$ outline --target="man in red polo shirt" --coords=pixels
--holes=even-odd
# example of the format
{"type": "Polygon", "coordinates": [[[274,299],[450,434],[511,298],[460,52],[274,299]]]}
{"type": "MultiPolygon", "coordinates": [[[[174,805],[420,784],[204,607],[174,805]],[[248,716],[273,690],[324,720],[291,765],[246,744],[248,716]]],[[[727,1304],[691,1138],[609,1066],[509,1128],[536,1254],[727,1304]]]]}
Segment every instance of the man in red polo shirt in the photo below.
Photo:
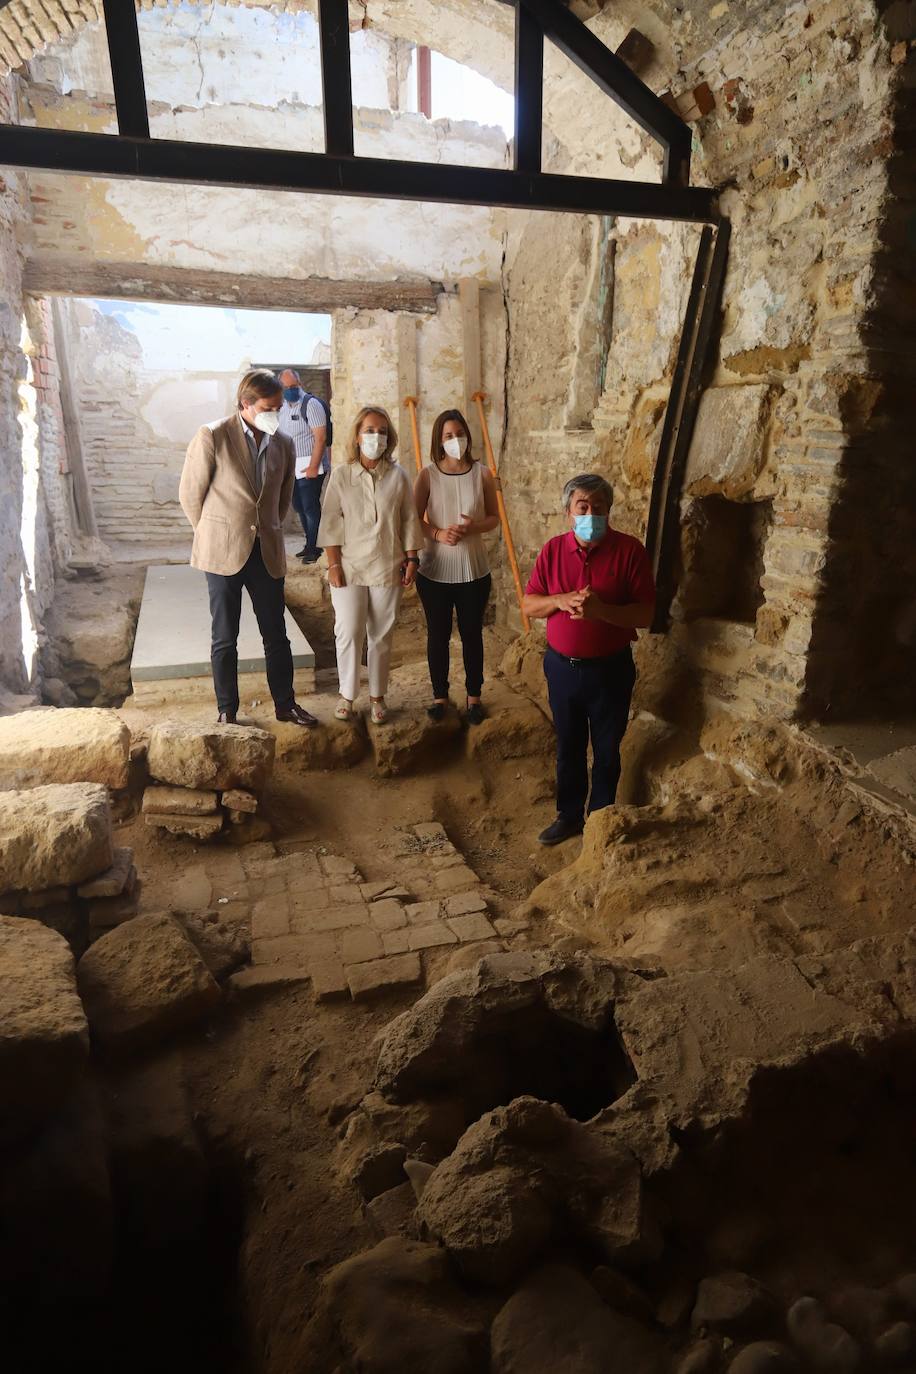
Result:
{"type": "Polygon", "coordinates": [[[557,737],[556,820],[537,837],[542,844],[554,845],[582,832],[585,814],[614,803],[620,772],[620,744],[627,725],[635,674],[631,648],[637,629],[651,625],[655,604],[655,586],[647,551],[636,538],[610,528],[608,517],[614,497],[610,484],[598,474],[583,474],[568,481],[563,491],[569,530],[544,544],[528,582],[523,607],[529,618],[547,618],[547,644],[544,667],[557,737]],[[593,756],[590,796],[587,755],[590,737],[593,756]]]}

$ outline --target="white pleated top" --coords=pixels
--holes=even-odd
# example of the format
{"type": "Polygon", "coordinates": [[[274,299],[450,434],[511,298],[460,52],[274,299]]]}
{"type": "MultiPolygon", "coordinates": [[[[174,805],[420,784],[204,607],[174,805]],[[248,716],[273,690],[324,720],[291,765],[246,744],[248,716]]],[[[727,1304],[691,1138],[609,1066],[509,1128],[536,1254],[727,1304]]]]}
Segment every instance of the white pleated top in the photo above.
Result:
{"type": "MultiPolygon", "coordinates": [[[[426,513],[427,521],[437,529],[460,523],[463,514],[477,521],[486,517],[482,466],[474,460],[468,473],[448,474],[434,464],[429,464],[429,496],[426,513]]],[[[420,572],[432,581],[447,583],[466,583],[480,579],[491,572],[482,535],[472,534],[454,546],[441,542],[425,541],[420,557],[420,572]]]]}

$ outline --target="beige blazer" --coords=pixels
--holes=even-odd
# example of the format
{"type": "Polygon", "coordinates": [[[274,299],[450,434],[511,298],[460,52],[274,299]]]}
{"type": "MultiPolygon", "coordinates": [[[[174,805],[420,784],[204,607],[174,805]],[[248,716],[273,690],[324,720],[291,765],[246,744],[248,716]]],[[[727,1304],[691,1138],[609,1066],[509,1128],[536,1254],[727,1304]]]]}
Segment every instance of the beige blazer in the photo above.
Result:
{"type": "Polygon", "coordinates": [[[287,565],[282,525],[290,507],[294,483],[295,455],[292,440],[278,433],[271,437],[267,448],[263,487],[258,497],[254,483],[250,451],[238,413],[200,428],[187,450],[179,488],[180,505],[195,531],[190,565],[208,572],[231,576],[240,570],[250,556],[256,536],[259,540],[266,569],[276,579],[285,576],[287,565]]]}

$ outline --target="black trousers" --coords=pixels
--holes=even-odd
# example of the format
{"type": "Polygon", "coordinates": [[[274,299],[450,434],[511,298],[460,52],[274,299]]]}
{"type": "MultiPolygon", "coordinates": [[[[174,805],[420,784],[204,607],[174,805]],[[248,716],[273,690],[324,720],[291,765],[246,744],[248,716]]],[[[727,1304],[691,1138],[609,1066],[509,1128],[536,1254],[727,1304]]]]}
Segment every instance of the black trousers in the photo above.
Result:
{"type": "Polygon", "coordinates": [[[418,593],[427,619],[427,656],[434,698],[447,698],[449,686],[449,644],[452,632],[453,612],[457,615],[458,629],[462,644],[466,691],[469,696],[479,696],[482,690],[484,660],[482,631],[485,608],[490,595],[492,579],[490,573],[469,583],[440,583],[418,574],[416,581],[418,593]]]}
{"type": "Polygon", "coordinates": [[[237,643],[240,623],[243,587],[248,591],[264,645],[267,679],[275,705],[279,708],[288,707],[294,700],[292,653],[285,627],[284,578],[273,578],[265,568],[258,538],[243,569],[232,575],[206,574],[211,615],[211,663],[218,708],[221,713],[236,714],[239,704],[237,643]]]}
{"type": "Polygon", "coordinates": [[[629,647],[607,658],[571,661],[548,647],[543,664],[557,737],[556,797],[558,814],[577,822],[584,816],[587,800],[589,813],[610,806],[614,801],[620,774],[620,743],[627,727],[630,702],[635,681],[635,668],[629,647]],[[593,756],[590,797],[587,752],[590,738],[593,756]]]}

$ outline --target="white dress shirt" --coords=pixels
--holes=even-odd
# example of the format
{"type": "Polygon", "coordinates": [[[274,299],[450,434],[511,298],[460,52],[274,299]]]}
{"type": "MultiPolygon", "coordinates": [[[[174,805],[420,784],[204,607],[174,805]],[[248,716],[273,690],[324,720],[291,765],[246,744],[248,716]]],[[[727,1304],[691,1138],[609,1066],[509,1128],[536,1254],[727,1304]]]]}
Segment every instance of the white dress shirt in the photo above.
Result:
{"type": "Polygon", "coordinates": [[[318,541],[320,547],[340,547],[344,577],[348,585],[391,587],[400,583],[400,568],[405,551],[419,549],[423,539],[423,531],[415,507],[411,483],[405,471],[393,460],[385,459],[371,472],[360,461],[348,462],[333,468],[324,491],[318,541]]]}

